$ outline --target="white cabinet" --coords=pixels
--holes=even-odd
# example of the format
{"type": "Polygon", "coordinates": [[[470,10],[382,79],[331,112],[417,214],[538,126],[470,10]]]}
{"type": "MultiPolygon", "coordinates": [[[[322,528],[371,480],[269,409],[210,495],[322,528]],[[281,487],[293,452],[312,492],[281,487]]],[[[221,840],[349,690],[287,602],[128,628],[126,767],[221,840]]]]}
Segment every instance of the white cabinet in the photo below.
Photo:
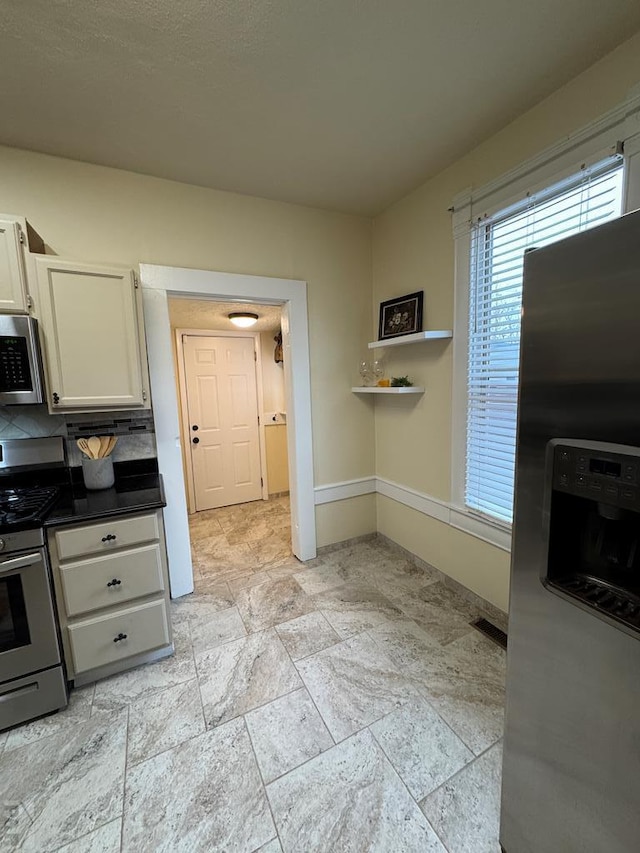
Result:
{"type": "Polygon", "coordinates": [[[28,274],[33,274],[33,260],[28,250],[44,253],[44,242],[22,217],[0,214],[0,313],[28,313],[30,306],[28,283],[28,274]]]}
{"type": "Polygon", "coordinates": [[[67,673],[77,686],[171,654],[173,650],[168,604],[169,590],[163,523],[160,510],[51,529],[47,534],[67,673]]]}
{"type": "Polygon", "coordinates": [[[163,576],[162,561],[163,556],[158,541],[144,546],[127,549],[98,557],[94,556],[67,564],[62,564],[60,569],[65,608],[68,616],[73,617],[98,609],[163,591],[165,587],[163,576]]]}
{"type": "Polygon", "coordinates": [[[0,218],[0,311],[5,312],[18,313],[27,311],[27,293],[26,276],[22,257],[21,230],[18,222],[0,218]]]}
{"type": "Polygon", "coordinates": [[[163,601],[159,600],[101,615],[68,626],[69,646],[71,650],[71,662],[67,659],[67,670],[73,669],[78,683],[86,680],[86,673],[99,671],[103,667],[110,667],[109,672],[131,668],[126,663],[127,659],[158,648],[166,648],[170,643],[170,634],[167,610],[163,601]]]}
{"type": "Polygon", "coordinates": [[[126,548],[142,543],[160,539],[157,513],[153,512],[148,514],[107,520],[78,527],[68,527],[57,529],[54,535],[58,556],[64,561],[91,554],[111,554],[115,547],[126,548]]]}
{"type": "Polygon", "coordinates": [[[148,376],[141,301],[133,272],[125,268],[62,261],[55,257],[45,256],[36,260],[38,281],[40,325],[45,349],[49,410],[53,413],[63,410],[79,412],[149,407],[148,376]]]}

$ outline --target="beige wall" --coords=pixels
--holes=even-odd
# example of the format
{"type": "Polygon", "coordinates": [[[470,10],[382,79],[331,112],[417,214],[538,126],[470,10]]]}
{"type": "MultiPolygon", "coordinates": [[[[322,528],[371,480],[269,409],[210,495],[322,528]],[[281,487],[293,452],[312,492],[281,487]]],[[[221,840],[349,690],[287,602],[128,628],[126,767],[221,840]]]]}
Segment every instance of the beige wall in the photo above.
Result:
{"type": "MultiPolygon", "coordinates": [[[[134,265],[140,262],[307,280],[308,284],[315,483],[319,485],[370,475],[374,467],[374,433],[372,413],[350,393],[350,368],[357,363],[370,330],[368,320],[371,304],[371,222],[365,219],[201,188],[9,148],[0,148],[1,211],[26,216],[56,254],[78,260],[134,265]]],[[[361,533],[362,512],[353,513],[353,534],[347,517],[340,536],[361,533]]],[[[365,526],[375,529],[375,510],[371,506],[365,526]]]]}
{"type": "Polygon", "coordinates": [[[274,358],[275,346],[274,338],[279,330],[274,330],[267,332],[261,332],[260,339],[263,385],[263,402],[264,412],[286,412],[284,388],[284,370],[282,362],[276,363],[274,358]]]}
{"type": "Polygon", "coordinates": [[[269,495],[289,491],[289,478],[287,444],[287,424],[274,424],[265,426],[266,461],[269,495]]]}
{"type": "Polygon", "coordinates": [[[282,423],[274,424],[268,420],[268,413],[276,412],[281,413],[286,411],[284,388],[284,371],[282,362],[276,363],[274,358],[275,344],[274,338],[278,330],[260,333],[261,357],[263,381],[263,397],[265,417],[265,443],[268,487],[269,495],[289,491],[289,478],[287,440],[287,425],[282,423]]]}
{"type": "Polygon", "coordinates": [[[376,514],[376,494],[367,494],[361,496],[316,506],[317,545],[320,547],[374,532],[370,525],[370,518],[376,514]]]}
{"type": "MultiPolygon", "coordinates": [[[[462,159],[394,205],[375,220],[373,235],[373,304],[372,330],[376,331],[378,302],[411,291],[425,290],[424,329],[451,328],[453,323],[454,248],[449,208],[455,195],[470,186],[481,186],[523,162],[623,101],[632,87],[640,83],[640,33],[604,59],[462,159]]],[[[428,389],[422,398],[392,398],[375,401],[377,474],[447,502],[450,498],[452,344],[436,342],[392,350],[388,358],[388,374],[398,375],[406,373],[428,389]]],[[[378,497],[378,529],[505,610],[508,602],[509,554],[383,497],[378,497]]]]}

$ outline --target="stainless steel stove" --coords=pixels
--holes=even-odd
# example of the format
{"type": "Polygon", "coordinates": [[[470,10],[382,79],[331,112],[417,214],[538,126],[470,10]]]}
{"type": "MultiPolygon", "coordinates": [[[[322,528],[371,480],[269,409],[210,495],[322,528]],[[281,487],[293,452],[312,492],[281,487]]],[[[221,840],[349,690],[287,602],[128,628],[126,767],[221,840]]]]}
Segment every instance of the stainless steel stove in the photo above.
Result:
{"type": "Polygon", "coordinates": [[[59,491],[57,487],[13,488],[0,488],[0,532],[11,532],[30,524],[39,524],[45,516],[48,509],[54,505],[59,491]]]}
{"type": "Polygon", "coordinates": [[[62,438],[3,441],[0,445],[0,730],[64,707],[68,700],[53,599],[51,578],[45,544],[43,522],[56,500],[59,488],[52,482],[64,471],[64,450],[62,438]]]}

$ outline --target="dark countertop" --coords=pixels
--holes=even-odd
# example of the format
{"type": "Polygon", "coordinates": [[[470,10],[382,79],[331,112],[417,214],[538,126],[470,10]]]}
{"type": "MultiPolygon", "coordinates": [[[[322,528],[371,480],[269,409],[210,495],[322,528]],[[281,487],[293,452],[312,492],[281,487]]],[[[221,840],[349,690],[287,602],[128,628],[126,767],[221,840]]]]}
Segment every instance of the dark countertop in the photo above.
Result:
{"type": "Polygon", "coordinates": [[[88,491],[81,482],[76,482],[63,488],[57,502],[44,521],[44,526],[48,528],[54,526],[75,523],[165,507],[166,503],[161,475],[157,472],[120,475],[116,467],[116,480],[114,486],[108,489],[88,491]]]}

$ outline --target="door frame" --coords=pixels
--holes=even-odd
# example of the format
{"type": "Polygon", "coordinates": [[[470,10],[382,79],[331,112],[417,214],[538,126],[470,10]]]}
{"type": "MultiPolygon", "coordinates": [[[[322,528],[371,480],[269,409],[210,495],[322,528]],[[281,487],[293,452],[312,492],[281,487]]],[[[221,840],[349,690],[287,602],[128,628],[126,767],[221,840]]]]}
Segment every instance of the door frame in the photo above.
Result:
{"type": "Polygon", "coordinates": [[[269,500],[266,459],[266,445],[263,418],[264,402],[260,332],[221,330],[209,330],[175,328],[175,336],[181,411],[181,431],[183,443],[183,463],[185,468],[187,491],[187,504],[189,515],[196,512],[196,505],[192,458],[188,451],[190,436],[190,427],[188,407],[188,399],[184,353],[183,336],[246,338],[252,338],[254,342],[256,385],[257,392],[256,405],[258,416],[260,467],[262,483],[261,489],[262,499],[269,500]]]}
{"type": "Polygon", "coordinates": [[[159,467],[170,500],[164,510],[171,593],[174,598],[193,591],[193,574],[179,422],[177,390],[168,303],[168,296],[276,305],[281,305],[288,432],[287,440],[290,469],[290,493],[292,544],[293,553],[302,561],[316,558],[316,542],[308,316],[307,305],[307,285],[305,281],[144,264],[140,264],[146,335],[159,467]]]}

